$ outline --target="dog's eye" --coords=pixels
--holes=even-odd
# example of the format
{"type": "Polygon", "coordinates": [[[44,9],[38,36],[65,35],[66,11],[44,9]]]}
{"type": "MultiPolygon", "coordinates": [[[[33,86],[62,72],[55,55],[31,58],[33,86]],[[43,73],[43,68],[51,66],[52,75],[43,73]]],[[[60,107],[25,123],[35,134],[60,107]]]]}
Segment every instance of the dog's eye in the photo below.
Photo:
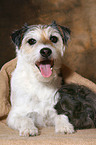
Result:
{"type": "Polygon", "coordinates": [[[28,42],[30,45],[34,45],[36,42],[36,40],[32,38],[28,40],[28,42]]]}
{"type": "Polygon", "coordinates": [[[51,36],[50,39],[53,43],[57,43],[58,39],[56,36],[51,36]]]}

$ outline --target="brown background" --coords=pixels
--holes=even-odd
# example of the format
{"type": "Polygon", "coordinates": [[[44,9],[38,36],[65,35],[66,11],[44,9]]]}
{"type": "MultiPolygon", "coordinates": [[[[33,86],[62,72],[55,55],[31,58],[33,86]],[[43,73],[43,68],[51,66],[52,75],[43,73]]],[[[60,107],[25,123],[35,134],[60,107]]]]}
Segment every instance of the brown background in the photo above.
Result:
{"type": "Polygon", "coordinates": [[[64,63],[68,65],[71,68],[96,83],[96,0],[0,0],[0,68],[6,62],[10,60],[15,57],[15,48],[11,41],[10,36],[12,32],[13,31],[22,27],[25,22],[29,23],[28,24],[28,25],[33,24],[47,24],[51,23],[52,20],[56,20],[58,24],[63,25],[64,25],[70,28],[72,32],[71,35],[71,40],[69,43],[68,48],[66,48],[66,51],[64,59],[64,63]]]}

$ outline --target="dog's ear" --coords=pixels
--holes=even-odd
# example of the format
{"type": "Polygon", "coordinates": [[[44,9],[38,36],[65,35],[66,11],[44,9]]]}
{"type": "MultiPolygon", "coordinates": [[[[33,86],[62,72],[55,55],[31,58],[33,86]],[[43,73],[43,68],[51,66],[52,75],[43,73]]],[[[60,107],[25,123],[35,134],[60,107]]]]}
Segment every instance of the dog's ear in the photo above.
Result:
{"type": "Polygon", "coordinates": [[[71,32],[69,28],[62,26],[58,25],[58,28],[61,34],[64,44],[67,45],[67,42],[70,38],[70,34],[71,32]]]}
{"type": "Polygon", "coordinates": [[[64,44],[67,45],[67,42],[70,38],[70,33],[71,33],[70,29],[64,26],[63,26],[56,24],[56,21],[53,21],[51,25],[52,27],[58,30],[62,38],[64,44]]]}
{"type": "Polygon", "coordinates": [[[17,30],[11,34],[12,41],[13,41],[15,45],[19,48],[21,44],[22,39],[23,39],[24,34],[28,29],[28,27],[25,23],[24,27],[23,27],[19,30],[17,30]]]}

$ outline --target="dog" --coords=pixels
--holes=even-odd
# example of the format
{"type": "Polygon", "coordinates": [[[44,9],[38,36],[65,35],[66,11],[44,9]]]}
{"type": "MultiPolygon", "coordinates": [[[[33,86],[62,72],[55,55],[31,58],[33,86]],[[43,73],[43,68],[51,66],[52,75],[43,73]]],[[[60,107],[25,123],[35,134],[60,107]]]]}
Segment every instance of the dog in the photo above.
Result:
{"type": "Polygon", "coordinates": [[[59,115],[54,107],[58,101],[59,95],[56,95],[55,99],[54,100],[54,96],[57,91],[61,86],[62,82],[62,77],[60,73],[62,62],[63,55],[65,50],[65,46],[67,45],[67,42],[70,38],[70,29],[63,26],[57,25],[56,22],[51,23],[53,24],[47,25],[34,25],[28,26],[26,25],[19,30],[13,32],[12,36],[11,36],[14,43],[16,47],[17,59],[17,65],[13,73],[12,72],[11,85],[11,93],[10,97],[11,105],[11,109],[7,118],[7,122],[8,126],[19,131],[19,135],[22,136],[34,136],[39,134],[39,127],[54,126],[55,128],[55,132],[58,133],[58,132],[65,133],[73,133],[74,129],[73,125],[69,122],[69,120],[67,116],[63,114],[59,115]]]}
{"type": "Polygon", "coordinates": [[[96,128],[96,94],[94,93],[89,89],[84,86],[82,86],[75,84],[65,84],[56,92],[59,93],[59,99],[57,103],[54,107],[59,115],[64,114],[67,116],[68,116],[69,120],[73,125],[75,130],[79,129],[96,128]]]}

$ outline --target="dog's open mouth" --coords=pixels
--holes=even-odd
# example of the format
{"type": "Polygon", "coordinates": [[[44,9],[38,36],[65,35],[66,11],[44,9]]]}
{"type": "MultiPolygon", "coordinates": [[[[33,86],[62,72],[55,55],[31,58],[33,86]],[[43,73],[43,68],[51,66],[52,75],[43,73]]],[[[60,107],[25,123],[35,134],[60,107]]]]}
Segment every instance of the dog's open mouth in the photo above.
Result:
{"type": "Polygon", "coordinates": [[[54,63],[54,61],[52,60],[42,60],[44,61],[36,62],[36,65],[39,69],[43,77],[47,78],[51,76],[52,74],[52,70],[54,63]]]}

